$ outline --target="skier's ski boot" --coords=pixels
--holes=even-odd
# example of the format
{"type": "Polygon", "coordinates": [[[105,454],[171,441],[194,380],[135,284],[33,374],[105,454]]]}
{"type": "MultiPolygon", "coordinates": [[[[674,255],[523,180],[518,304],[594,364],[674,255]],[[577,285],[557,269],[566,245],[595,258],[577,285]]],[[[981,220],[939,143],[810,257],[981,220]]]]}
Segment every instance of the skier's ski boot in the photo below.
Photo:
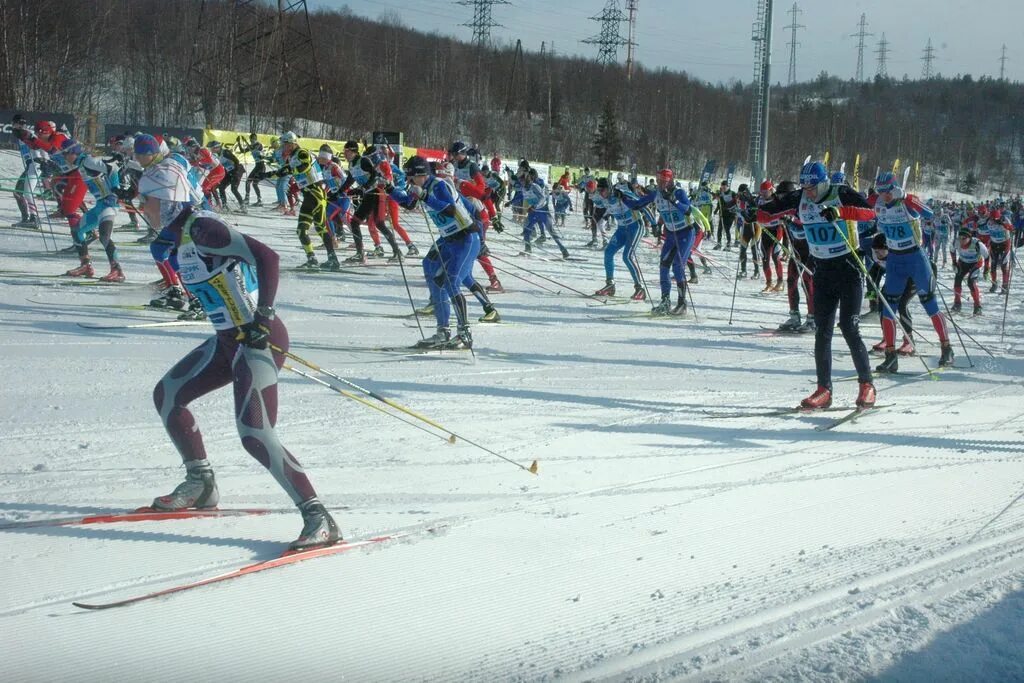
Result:
{"type": "Polygon", "coordinates": [[[37,216],[33,215],[21,220],[16,223],[12,224],[12,227],[19,228],[39,228],[39,224],[37,216]]]}
{"type": "Polygon", "coordinates": [[[775,285],[772,289],[773,292],[781,292],[783,291],[785,287],[785,283],[784,282],[780,280],[775,285]]]}
{"type": "Polygon", "coordinates": [[[633,295],[629,298],[634,301],[644,301],[648,298],[646,292],[642,286],[636,283],[633,295]]]}
{"type": "Polygon", "coordinates": [[[293,551],[301,551],[313,548],[333,545],[341,539],[341,534],[335,521],[320,501],[314,497],[299,504],[299,510],[302,515],[304,524],[298,538],[290,544],[289,549],[293,551]]]}
{"type": "Polygon", "coordinates": [[[708,275],[712,274],[712,270],[709,264],[703,264],[703,274],[708,275]]]}
{"type": "Polygon", "coordinates": [[[309,253],[305,262],[297,267],[301,269],[315,270],[319,268],[319,263],[314,253],[309,253]]]}
{"type": "Polygon", "coordinates": [[[261,199],[257,199],[257,201],[251,206],[255,207],[263,207],[264,205],[261,199]]]}
{"type": "Polygon", "coordinates": [[[878,302],[876,298],[869,298],[869,313],[873,313],[878,312],[878,302]]]}
{"type": "Polygon", "coordinates": [[[948,341],[941,346],[941,354],[939,362],[940,367],[952,366],[954,362],[954,353],[951,345],[948,341]]]}
{"type": "Polygon", "coordinates": [[[801,401],[800,407],[809,410],[817,410],[830,408],[832,404],[832,399],[831,390],[827,388],[819,386],[811,395],[801,401]]]}
{"type": "Polygon", "coordinates": [[[533,242],[539,246],[546,242],[546,236],[542,233],[536,238],[537,239],[533,242]]]}
{"type": "Polygon", "coordinates": [[[419,251],[415,244],[411,243],[407,244],[406,256],[411,257],[419,255],[419,251]]]}
{"type": "Polygon", "coordinates": [[[713,248],[714,251],[717,251],[722,250],[722,245],[719,243],[717,243],[713,248]]]}
{"type": "Polygon", "coordinates": [[[747,277],[747,272],[744,268],[737,273],[737,275],[736,279],[739,280],[746,279],[747,277]]]}
{"type": "Polygon", "coordinates": [[[165,307],[182,311],[187,310],[189,303],[189,296],[182,287],[173,287],[165,299],[165,307]]]}
{"type": "Polygon", "coordinates": [[[455,339],[451,339],[455,344],[449,347],[456,349],[460,348],[471,349],[473,345],[473,340],[469,327],[459,327],[455,339]]]}
{"type": "Polygon", "coordinates": [[[448,345],[451,341],[451,336],[449,328],[438,328],[435,334],[430,337],[423,339],[416,343],[415,348],[442,348],[448,345]]]}
{"type": "Polygon", "coordinates": [[[79,267],[66,271],[65,275],[69,277],[94,277],[95,273],[92,264],[87,262],[80,265],[79,267]]]}
{"type": "Polygon", "coordinates": [[[392,264],[399,263],[403,262],[403,255],[399,252],[395,251],[392,256],[387,259],[387,263],[392,264]]]}
{"type": "Polygon", "coordinates": [[[615,296],[615,285],[613,281],[608,280],[605,287],[601,288],[594,292],[595,296],[615,296]]]}
{"type": "Polygon", "coordinates": [[[807,317],[802,324],[799,329],[800,332],[812,332],[816,331],[816,323],[814,317],[807,317]]]}
{"type": "Polygon", "coordinates": [[[177,320],[190,321],[194,321],[205,320],[207,316],[198,298],[193,296],[188,299],[188,307],[186,311],[177,316],[177,320]]]}
{"type": "Polygon", "coordinates": [[[355,254],[345,259],[344,262],[347,264],[367,265],[367,258],[365,254],[362,250],[357,250],[355,254]]]}
{"type": "Polygon", "coordinates": [[[497,277],[493,276],[490,280],[490,284],[486,287],[486,291],[490,293],[502,293],[505,291],[501,283],[497,277]]]}
{"type": "Polygon", "coordinates": [[[109,274],[99,278],[99,282],[120,283],[125,282],[125,276],[119,265],[112,265],[109,274]]]}
{"type": "Polygon", "coordinates": [[[976,303],[973,309],[973,315],[978,316],[982,315],[983,313],[983,309],[981,305],[976,303]]]}
{"type": "Polygon", "coordinates": [[[730,252],[732,251],[732,248],[731,243],[729,243],[724,247],[723,251],[730,252]]]}
{"type": "Polygon", "coordinates": [[[136,240],[136,243],[143,244],[148,244],[153,242],[157,238],[158,234],[154,229],[148,228],[146,234],[136,240]]]}
{"type": "Polygon", "coordinates": [[[219,501],[219,494],[212,468],[206,460],[186,462],[187,472],[185,480],[176,487],[170,494],[156,498],[150,506],[155,509],[167,511],[189,509],[204,509],[215,508],[219,501]]]}
{"type": "Polygon", "coordinates": [[[501,321],[501,317],[496,309],[492,304],[484,307],[484,315],[477,320],[482,323],[497,323],[501,321]]]}
{"type": "Polygon", "coordinates": [[[336,255],[332,253],[324,263],[319,266],[320,270],[336,272],[340,270],[341,266],[336,255]]]}
{"type": "Polygon", "coordinates": [[[435,308],[434,303],[431,301],[426,305],[419,309],[416,309],[415,313],[419,315],[425,315],[423,316],[433,315],[435,308]]]}
{"type": "Polygon", "coordinates": [[[873,353],[884,353],[886,346],[886,342],[884,339],[872,346],[871,351],[873,353]]]}
{"type": "Polygon", "coordinates": [[[585,244],[584,247],[587,248],[595,248],[597,244],[597,243],[596,239],[592,239],[592,240],[585,244]]]}
{"type": "Polygon", "coordinates": [[[883,362],[875,368],[877,373],[884,373],[893,374],[898,372],[898,355],[895,350],[890,347],[885,349],[885,356],[883,362]]]}
{"type": "Polygon", "coordinates": [[[686,314],[687,308],[687,303],[684,294],[680,293],[679,299],[676,305],[671,309],[670,314],[674,316],[681,316],[686,314]]]}
{"type": "Polygon", "coordinates": [[[669,296],[664,296],[658,305],[654,306],[651,311],[651,316],[664,316],[668,314],[670,309],[671,303],[669,296]]]}
{"type": "Polygon", "coordinates": [[[769,282],[769,284],[766,284],[766,285],[761,291],[762,294],[769,293],[772,291],[772,286],[769,282]]]}
{"type": "Polygon", "coordinates": [[[563,260],[568,260],[570,257],[568,250],[563,247],[561,250],[561,255],[563,260]]]}
{"type": "Polygon", "coordinates": [[[790,317],[785,322],[779,325],[778,329],[781,331],[790,331],[788,332],[798,331],[801,327],[801,315],[799,311],[790,311],[790,317]]]}
{"type": "Polygon", "coordinates": [[[995,281],[993,281],[990,288],[989,292],[995,294],[998,290],[998,286],[995,281]]]}
{"type": "Polygon", "coordinates": [[[908,338],[904,338],[902,344],[897,350],[898,355],[903,356],[913,356],[915,353],[915,349],[912,343],[908,338]]]}
{"type": "Polygon", "coordinates": [[[382,258],[386,255],[383,248],[382,245],[376,245],[372,252],[369,256],[372,258],[382,258]]]}
{"type": "Polygon", "coordinates": [[[961,312],[962,306],[961,301],[957,300],[958,301],[955,301],[951,308],[951,312],[954,313],[959,313],[961,312]]]}
{"type": "Polygon", "coordinates": [[[697,275],[696,272],[693,272],[687,281],[690,285],[691,284],[695,285],[699,283],[699,280],[697,275]]]}
{"type": "Polygon", "coordinates": [[[869,382],[864,382],[859,384],[859,392],[856,401],[856,406],[859,408],[869,408],[875,406],[876,396],[875,386],[869,382]]]}

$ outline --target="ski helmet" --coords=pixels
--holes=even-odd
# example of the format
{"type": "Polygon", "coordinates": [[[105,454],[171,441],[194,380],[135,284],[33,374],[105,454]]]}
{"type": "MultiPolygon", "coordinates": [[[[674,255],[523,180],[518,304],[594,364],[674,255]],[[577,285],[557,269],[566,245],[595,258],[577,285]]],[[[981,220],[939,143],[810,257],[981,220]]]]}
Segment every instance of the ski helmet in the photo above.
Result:
{"type": "Polygon", "coordinates": [[[586,182],[585,188],[586,192],[591,193],[595,192],[597,189],[597,182],[592,179],[586,182]]]}
{"type": "Polygon", "coordinates": [[[892,192],[899,187],[895,174],[890,171],[884,171],[879,174],[876,180],[875,185],[876,190],[880,193],[887,193],[892,192]]]}
{"type": "Polygon", "coordinates": [[[283,144],[297,144],[298,138],[294,132],[290,131],[287,131],[280,136],[280,142],[283,144]]]}
{"type": "Polygon", "coordinates": [[[414,155],[407,160],[403,165],[404,170],[407,176],[426,176],[430,174],[430,168],[428,163],[425,158],[419,155],[414,155]]]}
{"type": "Polygon", "coordinates": [[[53,122],[45,120],[41,120],[36,123],[35,128],[37,135],[52,135],[56,132],[56,128],[53,122]]]}
{"type": "Polygon", "coordinates": [[[779,194],[783,194],[791,192],[796,191],[798,188],[795,182],[791,180],[785,180],[780,182],[776,189],[779,194]]]}
{"type": "Polygon", "coordinates": [[[958,236],[962,239],[967,238],[971,238],[972,234],[970,230],[966,228],[959,229],[958,236]]]}
{"type": "Polygon", "coordinates": [[[835,185],[841,185],[846,184],[846,178],[845,173],[841,171],[837,171],[831,175],[831,183],[835,185]]]}
{"type": "Polygon", "coordinates": [[[319,152],[318,156],[322,158],[325,157],[330,158],[333,154],[333,150],[330,145],[325,143],[319,148],[319,152]]]}
{"type": "Polygon", "coordinates": [[[760,185],[759,189],[760,193],[765,194],[770,194],[775,191],[775,187],[770,179],[765,179],[760,185]]]}
{"type": "Polygon", "coordinates": [[[454,158],[455,156],[462,155],[467,155],[469,151],[469,146],[465,142],[461,141],[454,141],[449,148],[449,152],[450,156],[454,158]]]}
{"type": "Polygon", "coordinates": [[[670,184],[674,181],[674,175],[673,171],[669,168],[665,168],[657,171],[657,176],[659,180],[664,180],[670,184]]]}
{"type": "Polygon", "coordinates": [[[812,161],[803,166],[800,173],[800,185],[806,189],[815,188],[817,198],[822,198],[830,187],[830,183],[827,169],[823,163],[819,161],[812,161]]]}
{"type": "Polygon", "coordinates": [[[743,183],[738,186],[738,190],[736,191],[740,194],[748,193],[749,189],[749,185],[745,183],[743,183]]]}
{"type": "Polygon", "coordinates": [[[596,189],[600,190],[604,190],[609,189],[610,186],[608,178],[603,177],[596,180],[596,189]]]}
{"type": "Polygon", "coordinates": [[[499,156],[494,156],[490,162],[490,167],[493,172],[500,172],[502,162],[499,156]]]}
{"type": "Polygon", "coordinates": [[[1002,212],[1000,209],[996,209],[991,212],[989,219],[993,221],[1001,221],[1003,216],[1002,217],[1002,212]]]}
{"type": "Polygon", "coordinates": [[[23,127],[27,125],[27,121],[22,114],[15,114],[12,120],[12,127],[19,128],[23,127]]]}

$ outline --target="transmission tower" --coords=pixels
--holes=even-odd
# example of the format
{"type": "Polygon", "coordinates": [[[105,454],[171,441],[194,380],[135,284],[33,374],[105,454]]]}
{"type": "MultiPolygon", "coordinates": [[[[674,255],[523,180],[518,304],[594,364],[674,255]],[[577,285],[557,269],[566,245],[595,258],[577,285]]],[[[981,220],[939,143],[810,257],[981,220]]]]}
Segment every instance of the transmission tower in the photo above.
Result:
{"type": "Polygon", "coordinates": [[[875,51],[878,56],[877,63],[876,76],[884,78],[888,77],[886,64],[888,53],[891,51],[888,46],[889,44],[883,31],[882,36],[875,51]]]}
{"type": "Polygon", "coordinates": [[[1003,43],[1000,60],[1000,73],[999,80],[1005,80],[1005,65],[1007,60],[1006,53],[1007,47],[1003,43]]]}
{"type": "Polygon", "coordinates": [[[875,35],[866,31],[866,14],[862,13],[858,26],[858,32],[850,35],[858,38],[858,55],[855,76],[855,81],[862,81],[864,77],[864,59],[865,37],[875,35]]]}
{"type": "Polygon", "coordinates": [[[933,78],[933,70],[932,65],[935,58],[935,51],[932,45],[931,38],[929,37],[924,53],[921,59],[924,63],[922,70],[922,78],[926,80],[933,78]]]}
{"type": "Polygon", "coordinates": [[[789,43],[790,49],[788,85],[792,85],[796,83],[796,65],[797,47],[799,44],[796,39],[797,33],[797,29],[806,27],[797,23],[799,18],[803,11],[799,9],[797,3],[794,3],[791,9],[786,12],[791,15],[791,22],[789,26],[783,27],[791,30],[791,39],[789,43]]]}
{"type": "Polygon", "coordinates": [[[635,35],[636,37],[636,17],[638,9],[638,0],[626,0],[626,7],[628,14],[628,26],[627,57],[626,67],[627,75],[627,80],[631,80],[634,64],[634,50],[636,46],[635,35]]]}
{"type": "Polygon", "coordinates": [[[191,101],[189,93],[183,93],[178,105],[179,115],[202,113],[204,125],[232,129],[237,127],[237,115],[248,115],[251,131],[259,127],[258,120],[279,118],[289,125],[297,118],[323,121],[325,117],[325,99],[305,0],[277,0],[276,7],[261,0],[234,0],[230,3],[202,1],[189,66],[189,78],[197,81],[198,103],[191,101]],[[230,40],[224,40],[225,27],[230,28],[230,40]]]}
{"type": "Polygon", "coordinates": [[[622,37],[619,31],[620,24],[626,21],[626,17],[620,9],[618,0],[608,0],[599,15],[589,18],[600,23],[601,29],[599,35],[580,41],[586,44],[592,44],[597,45],[599,50],[597,62],[606,66],[613,64],[617,61],[617,51],[619,46],[628,44],[627,39],[622,37]]]}
{"type": "Polygon", "coordinates": [[[473,20],[460,25],[472,28],[473,32],[472,42],[479,47],[488,47],[490,43],[490,32],[492,27],[498,27],[502,25],[493,21],[492,12],[493,5],[506,5],[510,4],[508,0],[456,0],[455,4],[473,8],[473,20]]]}
{"type": "Polygon", "coordinates": [[[749,153],[752,175],[756,183],[767,177],[767,155],[770,83],[771,46],[772,32],[773,0],[757,0],[756,14],[752,27],[752,39],[755,44],[754,63],[753,99],[750,130],[749,153]]]}

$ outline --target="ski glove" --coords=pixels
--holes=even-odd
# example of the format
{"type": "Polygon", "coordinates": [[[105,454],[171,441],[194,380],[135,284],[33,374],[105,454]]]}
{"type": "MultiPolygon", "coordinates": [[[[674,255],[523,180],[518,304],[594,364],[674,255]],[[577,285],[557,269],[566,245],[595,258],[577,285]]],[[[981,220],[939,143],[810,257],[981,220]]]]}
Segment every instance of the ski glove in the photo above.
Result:
{"type": "Polygon", "coordinates": [[[821,209],[820,214],[826,221],[831,222],[838,220],[839,216],[839,212],[837,208],[833,206],[829,206],[821,209]]]}
{"type": "Polygon", "coordinates": [[[270,331],[269,322],[265,317],[257,314],[252,322],[246,324],[239,327],[236,339],[243,345],[250,348],[258,350],[264,350],[268,347],[270,331]]]}

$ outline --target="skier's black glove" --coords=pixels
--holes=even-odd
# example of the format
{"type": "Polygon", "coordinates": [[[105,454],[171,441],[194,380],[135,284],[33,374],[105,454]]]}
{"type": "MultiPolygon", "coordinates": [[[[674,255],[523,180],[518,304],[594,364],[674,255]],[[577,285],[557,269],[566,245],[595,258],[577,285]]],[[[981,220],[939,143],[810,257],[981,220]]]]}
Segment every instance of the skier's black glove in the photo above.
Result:
{"type": "Polygon", "coordinates": [[[250,348],[258,350],[264,350],[268,347],[270,331],[269,320],[265,317],[257,313],[253,321],[239,327],[236,339],[243,345],[250,348]]]}
{"type": "Polygon", "coordinates": [[[837,208],[833,206],[829,206],[822,208],[820,212],[822,217],[829,222],[833,222],[839,219],[839,212],[837,208]]]}

